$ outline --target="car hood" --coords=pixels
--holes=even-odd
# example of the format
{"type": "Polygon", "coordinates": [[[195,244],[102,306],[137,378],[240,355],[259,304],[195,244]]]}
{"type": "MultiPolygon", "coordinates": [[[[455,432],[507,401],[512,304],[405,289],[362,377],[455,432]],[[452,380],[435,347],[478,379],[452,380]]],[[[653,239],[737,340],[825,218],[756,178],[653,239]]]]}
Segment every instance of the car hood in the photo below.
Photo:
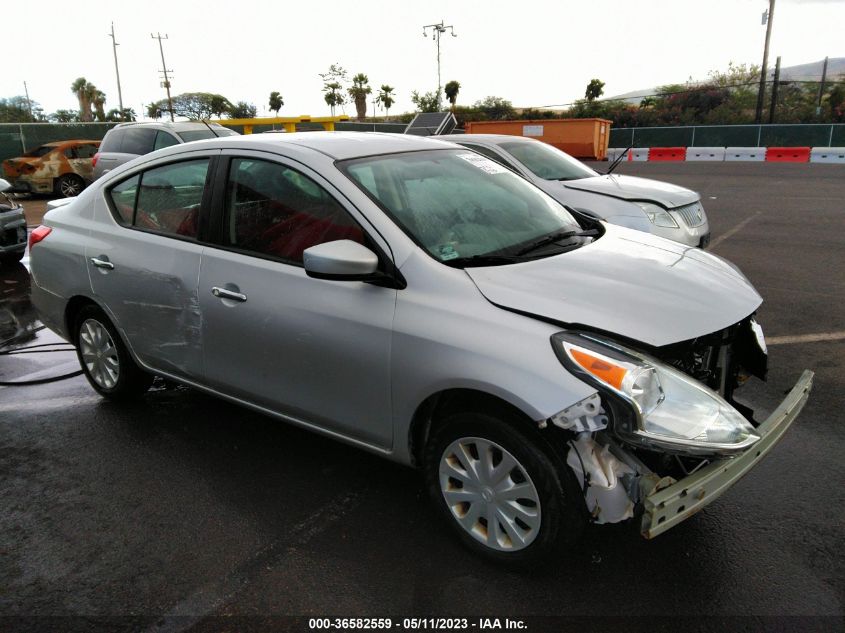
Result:
{"type": "Polygon", "coordinates": [[[586,326],[654,346],[668,345],[720,330],[741,320],[756,310],[763,301],[749,281],[730,263],[709,253],[637,231],[605,224],[606,234],[592,243],[575,250],[555,256],[511,265],[470,268],[465,270],[486,299],[498,306],[562,323],[572,327],[586,326]]]}
{"type": "Polygon", "coordinates": [[[610,174],[597,176],[562,182],[563,187],[591,192],[627,200],[655,201],[667,208],[671,208],[699,201],[699,195],[691,190],[664,182],[631,176],[610,174]]]}

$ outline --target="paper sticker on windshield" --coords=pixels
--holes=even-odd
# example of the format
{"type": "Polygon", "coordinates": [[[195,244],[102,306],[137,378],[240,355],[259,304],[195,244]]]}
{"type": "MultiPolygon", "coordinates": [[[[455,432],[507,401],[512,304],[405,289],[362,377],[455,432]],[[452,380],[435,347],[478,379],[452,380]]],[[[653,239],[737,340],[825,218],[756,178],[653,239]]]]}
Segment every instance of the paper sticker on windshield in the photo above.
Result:
{"type": "Polygon", "coordinates": [[[459,257],[458,253],[455,251],[453,246],[449,244],[445,244],[438,247],[440,259],[443,261],[454,259],[459,257]]]}
{"type": "Polygon", "coordinates": [[[458,153],[459,157],[487,173],[493,174],[508,173],[508,169],[507,169],[494,161],[478,154],[462,153],[458,153]]]}

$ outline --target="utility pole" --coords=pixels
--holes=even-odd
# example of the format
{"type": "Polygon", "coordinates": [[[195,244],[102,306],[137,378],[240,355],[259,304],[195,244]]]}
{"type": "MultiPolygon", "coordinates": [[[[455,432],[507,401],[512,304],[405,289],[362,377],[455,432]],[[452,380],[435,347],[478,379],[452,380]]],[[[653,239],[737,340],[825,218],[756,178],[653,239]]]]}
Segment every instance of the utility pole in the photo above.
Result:
{"type": "Polygon", "coordinates": [[[779,55],[776,60],[776,65],[772,90],[772,95],[769,116],[769,124],[774,123],[777,103],[778,90],[781,64],[781,58],[779,55]]]}
{"type": "Polygon", "coordinates": [[[772,29],[775,4],[775,0],[769,0],[769,10],[763,14],[763,23],[767,25],[765,40],[764,51],[756,111],[755,122],[759,125],[762,121],[762,115],[766,80],[770,38],[772,29]]]}
{"type": "Polygon", "coordinates": [[[108,35],[112,38],[115,68],[119,100],[120,115],[120,119],[124,121],[124,109],[122,99],[122,95],[116,48],[119,45],[116,41],[114,31],[114,26],[112,21],[111,26],[111,31],[108,35]]]}
{"type": "Polygon", "coordinates": [[[816,112],[817,116],[821,111],[821,105],[825,87],[828,64],[828,57],[825,57],[822,73],[820,86],[819,90],[818,97],[816,112]]]}
{"type": "Polygon", "coordinates": [[[28,109],[31,120],[35,121],[34,120],[34,119],[32,111],[32,104],[29,96],[28,89],[26,81],[23,82],[24,86],[28,109]]]}
{"type": "Polygon", "coordinates": [[[436,43],[437,53],[437,69],[438,79],[437,96],[439,101],[441,90],[441,85],[440,46],[440,41],[441,35],[447,32],[447,30],[451,32],[452,37],[457,37],[457,36],[452,25],[444,25],[443,20],[439,23],[430,25],[425,25],[423,28],[423,33],[424,37],[428,37],[427,29],[432,29],[432,36],[436,43]]]}
{"type": "Polygon", "coordinates": [[[173,122],[174,118],[172,100],[170,90],[170,83],[168,73],[172,73],[174,71],[166,69],[166,65],[163,50],[162,39],[169,39],[167,34],[161,36],[159,32],[156,36],[151,34],[151,38],[158,39],[160,48],[162,64],[162,72],[165,80],[162,82],[162,86],[166,88],[171,122],[173,122]]]}

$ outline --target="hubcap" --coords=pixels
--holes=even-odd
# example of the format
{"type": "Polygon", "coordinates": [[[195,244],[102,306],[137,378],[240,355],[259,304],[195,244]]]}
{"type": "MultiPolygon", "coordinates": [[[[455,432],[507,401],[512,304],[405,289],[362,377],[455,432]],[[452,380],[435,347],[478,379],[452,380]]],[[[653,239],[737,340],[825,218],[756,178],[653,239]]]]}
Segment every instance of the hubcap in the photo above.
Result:
{"type": "Polygon", "coordinates": [[[467,437],[453,441],[445,450],[440,461],[439,480],[444,500],[460,526],[475,539],[490,548],[501,551],[516,551],[529,546],[538,535],[541,521],[540,499],[537,490],[525,469],[512,454],[494,442],[483,438],[467,437]]]}
{"type": "Polygon", "coordinates": [[[81,187],[78,181],[74,179],[63,179],[60,184],[60,190],[63,196],[68,197],[72,197],[77,195],[81,192],[81,187]]]}
{"type": "Polygon", "coordinates": [[[97,385],[105,389],[112,389],[117,384],[120,369],[117,349],[107,329],[98,321],[94,319],[86,319],[81,326],[79,336],[80,351],[84,365],[88,373],[97,385]]]}

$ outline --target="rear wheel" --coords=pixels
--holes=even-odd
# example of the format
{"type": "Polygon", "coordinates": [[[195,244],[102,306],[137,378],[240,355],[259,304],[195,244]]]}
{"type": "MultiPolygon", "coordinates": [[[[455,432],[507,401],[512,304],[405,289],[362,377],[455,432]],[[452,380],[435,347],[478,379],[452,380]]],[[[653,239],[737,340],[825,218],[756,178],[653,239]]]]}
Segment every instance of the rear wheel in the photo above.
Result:
{"type": "Polygon", "coordinates": [[[64,197],[74,197],[80,194],[85,187],[85,184],[82,178],[75,174],[65,174],[58,178],[54,184],[54,190],[57,195],[64,197]]]}
{"type": "Polygon", "coordinates": [[[90,305],[82,309],[76,319],[75,336],[78,357],[84,373],[92,387],[102,395],[112,399],[129,399],[137,397],[146,392],[154,378],[139,368],[131,357],[112,323],[98,307],[90,305]]]}
{"type": "Polygon", "coordinates": [[[434,434],[425,451],[426,482],[432,499],[466,546],[489,559],[514,567],[524,567],[553,562],[566,548],[577,540],[586,523],[582,499],[571,474],[534,430],[521,428],[522,421],[500,419],[486,413],[461,413],[448,417],[434,434]]]}

